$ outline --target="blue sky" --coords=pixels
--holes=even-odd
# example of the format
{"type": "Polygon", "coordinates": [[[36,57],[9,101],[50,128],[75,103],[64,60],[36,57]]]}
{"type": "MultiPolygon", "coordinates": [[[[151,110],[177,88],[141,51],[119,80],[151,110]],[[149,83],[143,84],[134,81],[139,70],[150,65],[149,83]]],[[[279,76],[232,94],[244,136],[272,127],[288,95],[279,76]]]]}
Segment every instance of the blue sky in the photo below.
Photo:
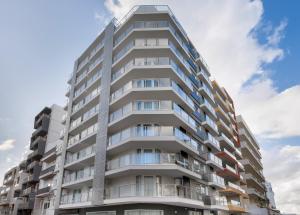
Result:
{"type": "MultiPolygon", "coordinates": [[[[265,0],[263,4],[259,1],[231,1],[198,1],[200,13],[190,14],[187,8],[182,6],[180,1],[170,1],[170,5],[195,44],[211,66],[211,72],[237,99],[242,113],[259,138],[265,157],[269,158],[268,152],[276,149],[275,153],[283,156],[291,151],[287,146],[293,146],[292,151],[297,153],[300,141],[300,133],[290,128],[286,128],[291,122],[287,121],[285,127],[280,127],[275,119],[281,114],[286,114],[287,110],[278,109],[274,110],[274,106],[296,106],[291,102],[298,100],[297,92],[291,95],[291,89],[300,84],[300,63],[299,59],[300,53],[300,15],[297,11],[300,5],[298,1],[288,2],[265,0]],[[228,44],[241,56],[241,63],[237,65],[238,58],[229,58],[225,61],[232,63],[230,68],[225,68],[223,60],[228,56],[220,54],[228,44]],[[253,114],[261,110],[261,120],[265,116],[265,121],[255,123],[253,114]],[[255,36],[232,34],[230,32],[248,31],[255,32],[255,36]],[[225,71],[233,72],[237,78],[234,83],[226,77],[225,71]],[[258,102],[252,110],[248,108],[249,104],[241,101],[253,99],[258,102]],[[282,23],[287,23],[276,38],[275,32],[282,23]],[[262,89],[266,90],[263,99],[256,92],[262,89]],[[272,44],[267,40],[273,35],[278,41],[272,44]],[[243,62],[243,56],[248,59],[254,59],[248,62],[243,62]],[[240,43],[241,47],[234,47],[233,43],[240,43]],[[260,64],[255,67],[248,66],[254,63],[260,64]],[[199,26],[203,26],[201,32],[197,32],[199,26]],[[250,47],[246,51],[241,48],[245,46],[250,47]],[[197,31],[192,22],[198,24],[197,31]],[[269,104],[263,104],[261,100],[266,100],[269,104]],[[288,89],[288,95],[281,93],[288,89]],[[232,27],[241,24],[239,29],[232,27]],[[272,51],[261,50],[266,47],[272,51]],[[272,137],[265,134],[272,132],[272,137]],[[239,7],[244,12],[240,14],[239,7]],[[223,20],[217,20],[221,15],[223,20]],[[239,38],[229,40],[235,36],[239,38]],[[242,87],[249,84],[248,88],[242,87]],[[222,32],[217,34],[213,32],[222,32]],[[210,41],[205,43],[201,41],[210,41]],[[246,93],[242,94],[247,89],[246,93]]],[[[0,112],[0,176],[11,166],[20,160],[33,130],[33,118],[44,106],[56,103],[64,106],[68,75],[72,72],[74,61],[87,46],[92,42],[108,20],[114,15],[123,15],[133,3],[153,2],[149,0],[141,1],[119,4],[112,0],[101,1],[92,0],[86,1],[80,0],[65,1],[57,0],[45,1],[29,0],[25,1],[5,0],[0,2],[0,97],[1,101],[0,112]]],[[[282,181],[276,180],[278,173],[265,171],[267,176],[278,191],[282,186],[282,181]]],[[[288,208],[292,211],[300,213],[300,208],[285,202],[283,197],[277,199],[282,208],[288,208]]],[[[265,166],[271,165],[271,160],[264,160],[265,166]]],[[[295,163],[285,165],[299,165],[295,163]]],[[[158,2],[169,3],[163,0],[158,2]]],[[[300,119],[297,115],[294,120],[300,119]]],[[[292,114],[289,119],[294,119],[292,114]]],[[[290,114],[298,113],[295,111],[290,114]]]]}

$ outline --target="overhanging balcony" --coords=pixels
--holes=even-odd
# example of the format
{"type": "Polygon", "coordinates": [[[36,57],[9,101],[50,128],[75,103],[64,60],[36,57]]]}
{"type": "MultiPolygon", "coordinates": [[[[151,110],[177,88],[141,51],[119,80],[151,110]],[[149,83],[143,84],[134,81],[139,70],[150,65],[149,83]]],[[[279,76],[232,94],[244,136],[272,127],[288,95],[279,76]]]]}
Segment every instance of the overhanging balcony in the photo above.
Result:
{"type": "Polygon", "coordinates": [[[137,146],[144,148],[159,148],[163,150],[167,151],[171,153],[175,153],[182,150],[192,154],[196,156],[203,153],[201,143],[194,138],[190,135],[186,133],[175,127],[169,126],[148,126],[143,126],[131,127],[114,134],[111,137],[110,135],[107,149],[109,154],[117,154],[123,151],[131,149],[137,146]]]}
{"type": "Polygon", "coordinates": [[[196,187],[185,187],[180,185],[170,184],[156,184],[149,186],[142,184],[127,184],[129,185],[115,186],[108,187],[105,191],[105,198],[104,203],[109,205],[114,204],[120,204],[137,203],[135,204],[144,203],[154,203],[181,206],[185,207],[200,208],[206,208],[203,202],[203,199],[205,194],[201,192],[201,189],[196,187]]]}
{"type": "Polygon", "coordinates": [[[183,175],[194,179],[195,180],[202,180],[205,170],[201,168],[200,164],[197,165],[193,162],[181,157],[179,154],[165,153],[154,153],[140,154],[132,153],[114,159],[107,162],[107,171],[105,175],[110,178],[123,176],[130,174],[149,174],[154,171],[158,174],[165,174],[169,175],[173,177],[180,177],[183,175]]]}
{"type": "Polygon", "coordinates": [[[135,101],[127,104],[110,115],[110,119],[109,128],[110,132],[115,132],[118,130],[123,129],[131,125],[140,123],[144,121],[151,124],[157,123],[163,125],[168,125],[170,121],[173,125],[179,127],[181,126],[191,133],[196,132],[196,123],[194,119],[185,111],[181,107],[175,103],[171,101],[166,100],[154,101],[135,101]]]}

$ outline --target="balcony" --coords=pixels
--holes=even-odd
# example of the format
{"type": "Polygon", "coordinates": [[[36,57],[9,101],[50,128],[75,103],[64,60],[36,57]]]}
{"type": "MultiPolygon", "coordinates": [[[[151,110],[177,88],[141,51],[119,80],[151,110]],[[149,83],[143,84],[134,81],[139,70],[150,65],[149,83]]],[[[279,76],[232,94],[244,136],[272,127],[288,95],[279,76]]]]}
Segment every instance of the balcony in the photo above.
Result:
{"type": "Polygon", "coordinates": [[[216,135],[218,135],[218,128],[214,121],[207,115],[205,116],[205,120],[206,121],[202,122],[202,126],[207,129],[212,133],[216,135]]]}
{"type": "Polygon", "coordinates": [[[32,134],[31,141],[32,142],[39,136],[45,136],[47,134],[49,126],[50,120],[50,118],[46,118],[45,120],[41,121],[36,129],[32,134]]]}
{"type": "Polygon", "coordinates": [[[57,147],[56,146],[44,153],[43,157],[42,157],[41,161],[48,162],[50,162],[56,159],[56,150],[58,146],[60,144],[61,144],[60,140],[57,140],[57,147]]]}
{"type": "Polygon", "coordinates": [[[257,190],[258,189],[252,188],[247,188],[246,193],[247,191],[248,196],[249,195],[255,196],[263,200],[267,199],[266,198],[265,195],[257,190]]]}
{"type": "Polygon", "coordinates": [[[222,160],[213,154],[211,153],[207,153],[206,156],[206,164],[208,164],[210,166],[214,167],[214,168],[223,170],[222,164],[222,160]]]}
{"type": "Polygon", "coordinates": [[[56,164],[52,164],[52,165],[44,169],[40,172],[40,178],[46,179],[44,178],[52,177],[54,175],[55,165],[56,164]]]}
{"type": "MultiPolygon", "coordinates": [[[[99,85],[100,85],[100,80],[102,76],[102,71],[101,69],[97,71],[92,75],[87,77],[89,77],[86,82],[87,83],[82,84],[77,90],[77,87],[74,91],[73,103],[77,103],[78,101],[82,99],[86,96],[94,89],[99,85]]],[[[89,75],[89,73],[86,74],[89,75]]]]}
{"type": "Polygon", "coordinates": [[[126,63],[125,65],[116,71],[113,72],[112,77],[112,85],[111,83],[113,89],[120,87],[120,83],[125,83],[135,78],[144,78],[150,69],[152,74],[156,77],[163,77],[167,76],[162,74],[169,73],[168,76],[169,77],[185,87],[186,90],[191,91],[193,90],[193,84],[191,78],[189,78],[177,63],[173,59],[166,57],[150,57],[146,58],[135,58],[126,63]]]}
{"type": "Polygon", "coordinates": [[[195,108],[194,104],[192,100],[186,92],[175,82],[168,78],[164,78],[158,79],[150,78],[152,79],[135,79],[128,82],[124,85],[116,90],[111,94],[111,102],[110,104],[113,111],[123,106],[127,103],[129,99],[130,94],[130,99],[143,100],[150,100],[148,99],[157,100],[164,100],[165,98],[169,98],[178,104],[182,105],[183,108],[192,112],[195,108]]]}
{"type": "Polygon", "coordinates": [[[260,181],[253,175],[249,173],[245,173],[247,174],[243,174],[244,179],[248,182],[247,183],[248,187],[252,186],[253,188],[254,186],[261,190],[265,190],[265,186],[263,185],[264,181],[260,181]]]}
{"type": "Polygon", "coordinates": [[[88,192],[85,192],[80,194],[70,195],[62,195],[60,200],[60,204],[59,208],[64,209],[72,208],[77,207],[85,207],[91,205],[92,197],[92,191],[88,192]]]}
{"type": "Polygon", "coordinates": [[[236,148],[233,142],[223,133],[221,133],[221,134],[218,138],[219,141],[222,147],[223,146],[225,148],[226,148],[231,151],[236,150],[236,148]]]}
{"type": "Polygon", "coordinates": [[[225,183],[224,178],[223,178],[219,176],[214,173],[209,173],[211,174],[207,174],[205,177],[208,182],[208,185],[219,188],[224,189],[225,187],[225,183]]]}
{"type": "Polygon", "coordinates": [[[205,111],[207,111],[205,112],[211,116],[211,117],[215,119],[217,118],[216,113],[212,105],[205,99],[203,99],[203,101],[200,106],[200,108],[201,108],[205,111]]]}
{"type": "Polygon", "coordinates": [[[95,144],[83,149],[76,153],[71,153],[67,152],[67,154],[65,162],[65,169],[73,170],[83,166],[87,166],[92,164],[94,160],[95,152],[95,144]]]}
{"type": "Polygon", "coordinates": [[[237,160],[235,156],[229,151],[225,148],[223,148],[222,151],[217,153],[217,155],[228,162],[232,164],[236,164],[237,162],[237,160]]]}
{"type": "Polygon", "coordinates": [[[230,125],[227,125],[220,117],[219,120],[217,122],[218,127],[219,131],[226,134],[226,136],[231,136],[229,137],[233,136],[233,134],[229,126],[230,125]]]}
{"type": "Polygon", "coordinates": [[[235,181],[240,179],[240,176],[236,169],[235,169],[232,167],[226,164],[223,171],[218,171],[218,174],[226,179],[231,181],[235,181]]]}
{"type": "Polygon", "coordinates": [[[35,149],[37,145],[41,144],[45,144],[46,142],[46,137],[44,137],[38,136],[38,137],[33,140],[34,141],[31,141],[30,145],[30,149],[33,150],[34,150],[34,147],[35,149]]]}
{"type": "Polygon", "coordinates": [[[98,129],[98,123],[95,123],[84,130],[82,131],[78,134],[74,136],[70,136],[68,142],[68,148],[67,146],[68,151],[74,152],[79,150],[94,143],[95,143],[96,136],[98,129]]]}
{"type": "Polygon", "coordinates": [[[210,205],[210,208],[213,209],[220,210],[224,210],[228,209],[227,206],[227,201],[226,197],[222,196],[215,195],[217,196],[211,195],[213,196],[205,196],[204,201],[205,205],[210,205]]]}
{"type": "Polygon", "coordinates": [[[105,197],[104,204],[117,204],[128,203],[128,202],[137,204],[142,203],[153,203],[173,205],[182,206],[187,207],[187,206],[195,208],[204,208],[203,198],[205,194],[201,192],[201,189],[196,187],[187,187],[179,185],[173,184],[155,184],[151,185],[141,184],[126,184],[128,185],[114,186],[108,187],[105,191],[105,197]]]}
{"type": "Polygon", "coordinates": [[[213,95],[210,88],[204,83],[203,83],[201,87],[200,86],[199,91],[201,94],[202,95],[207,99],[211,101],[213,103],[215,102],[214,99],[213,95]]]}
{"type": "Polygon", "coordinates": [[[175,153],[181,150],[183,150],[197,156],[202,153],[201,144],[197,142],[194,138],[175,127],[169,126],[148,126],[143,126],[131,127],[114,134],[111,137],[110,135],[107,149],[109,153],[114,154],[119,153],[120,149],[121,151],[132,149],[138,143],[140,147],[144,148],[151,147],[155,147],[175,153]],[[164,144],[160,143],[164,142],[164,144]]]}
{"type": "Polygon", "coordinates": [[[92,185],[92,181],[94,177],[94,173],[92,172],[83,172],[82,174],[74,175],[68,175],[63,178],[63,182],[62,186],[63,188],[67,188],[78,187],[78,186],[83,184],[88,185],[92,185]]]}
{"type": "Polygon", "coordinates": [[[42,197],[48,195],[51,189],[51,186],[48,186],[37,190],[37,194],[36,192],[37,197],[42,197]]]}
{"type": "Polygon", "coordinates": [[[179,127],[181,126],[186,128],[191,133],[196,131],[196,121],[184,110],[177,104],[171,101],[166,101],[158,100],[154,101],[150,100],[145,100],[141,101],[135,101],[127,104],[114,112],[110,114],[110,119],[109,128],[110,132],[114,132],[118,130],[123,129],[133,124],[137,124],[145,120],[147,123],[151,123],[168,124],[171,120],[174,125],[179,127]]]}
{"type": "Polygon", "coordinates": [[[31,153],[27,156],[27,160],[31,160],[40,159],[43,157],[45,146],[44,144],[40,145],[40,143],[37,148],[31,153]]]}
{"type": "Polygon", "coordinates": [[[245,207],[242,205],[240,201],[232,200],[228,202],[228,208],[230,212],[244,213],[247,212],[245,207]]]}
{"type": "Polygon", "coordinates": [[[165,174],[167,173],[172,175],[172,177],[181,177],[183,174],[196,180],[201,180],[205,172],[205,169],[201,168],[200,162],[195,160],[191,161],[182,157],[178,154],[172,153],[156,153],[152,152],[152,153],[137,154],[137,153],[128,154],[114,159],[107,162],[107,171],[105,175],[108,177],[113,177],[126,175],[139,169],[139,174],[149,174],[154,171],[158,174],[165,174]]]}
{"type": "Polygon", "coordinates": [[[39,166],[40,164],[40,162],[38,161],[32,161],[27,167],[27,171],[29,171],[35,167],[35,166],[39,166]]]}
{"type": "Polygon", "coordinates": [[[249,160],[243,159],[245,160],[241,160],[241,164],[244,165],[244,166],[247,171],[247,172],[251,172],[253,173],[262,180],[264,180],[265,179],[261,169],[258,168],[254,165],[249,160]]]}
{"type": "Polygon", "coordinates": [[[207,133],[207,137],[205,141],[204,142],[205,144],[210,146],[213,151],[216,152],[221,150],[220,147],[219,141],[213,136],[209,133],[207,133]]]}
{"type": "Polygon", "coordinates": [[[130,41],[114,54],[112,67],[114,67],[120,63],[120,62],[124,62],[130,53],[134,51],[134,50],[138,52],[140,51],[151,50],[161,50],[165,51],[166,50],[170,50],[174,56],[175,57],[177,58],[178,62],[180,62],[181,66],[185,68],[188,72],[188,73],[193,74],[193,70],[196,70],[190,65],[194,63],[187,62],[189,61],[181,54],[181,52],[171,40],[167,38],[155,38],[151,39],[147,38],[138,38],[140,39],[135,39],[130,41]]]}
{"type": "Polygon", "coordinates": [[[247,196],[246,191],[239,186],[239,185],[229,182],[228,182],[225,189],[219,191],[223,194],[227,196],[238,196],[243,195],[245,197],[247,196]]]}

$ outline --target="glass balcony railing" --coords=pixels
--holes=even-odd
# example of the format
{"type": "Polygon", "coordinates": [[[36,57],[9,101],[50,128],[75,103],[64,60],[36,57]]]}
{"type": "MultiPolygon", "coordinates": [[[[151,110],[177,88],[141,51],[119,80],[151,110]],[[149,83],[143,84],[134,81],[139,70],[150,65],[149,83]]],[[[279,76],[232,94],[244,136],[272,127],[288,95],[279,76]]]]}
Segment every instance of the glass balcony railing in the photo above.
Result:
{"type": "Polygon", "coordinates": [[[137,137],[146,137],[165,136],[171,136],[175,137],[186,144],[189,147],[202,153],[201,146],[197,141],[187,134],[183,132],[177,128],[169,126],[148,126],[144,125],[146,126],[141,126],[131,127],[114,134],[113,135],[109,137],[109,140],[108,145],[110,146],[115,145],[130,138],[137,137]]]}
{"type": "Polygon", "coordinates": [[[205,121],[203,122],[205,122],[216,131],[218,131],[218,128],[215,122],[207,115],[205,115],[205,121]]]}
{"type": "Polygon", "coordinates": [[[91,155],[95,154],[95,144],[92,145],[81,150],[75,153],[73,153],[67,152],[65,163],[65,165],[72,163],[85,158],[90,156],[91,155]]]}
{"type": "Polygon", "coordinates": [[[212,101],[214,101],[214,97],[212,93],[211,89],[209,89],[209,88],[206,84],[202,83],[202,86],[199,88],[203,90],[212,101]]]}
{"type": "Polygon", "coordinates": [[[222,160],[218,157],[211,153],[207,153],[207,160],[213,162],[219,166],[222,166],[222,160]]]}
{"type": "Polygon", "coordinates": [[[200,201],[202,202],[204,195],[206,195],[205,191],[199,187],[187,187],[179,185],[173,184],[136,184],[127,184],[129,185],[114,186],[108,187],[105,191],[105,198],[108,199],[129,198],[130,197],[173,197],[190,199],[200,201]]]}
{"type": "Polygon", "coordinates": [[[175,46],[173,42],[172,42],[167,38],[145,38],[143,39],[136,39],[129,42],[119,51],[114,55],[113,60],[114,63],[118,61],[130,50],[135,47],[137,48],[156,47],[167,47],[171,49],[177,57],[179,60],[186,68],[190,73],[196,75],[197,66],[191,61],[186,60],[186,58],[182,55],[180,50],[175,46]]]}
{"type": "Polygon", "coordinates": [[[170,153],[151,152],[149,153],[145,152],[141,154],[137,153],[128,154],[114,159],[107,162],[107,170],[111,170],[118,169],[123,167],[132,166],[143,165],[175,164],[198,174],[201,176],[206,173],[204,165],[201,165],[199,161],[193,159],[189,159],[183,158],[180,154],[170,153]]]}
{"type": "Polygon", "coordinates": [[[79,203],[88,202],[92,200],[92,190],[88,191],[90,192],[78,192],[70,194],[66,194],[61,196],[61,200],[60,204],[62,205],[67,204],[72,204],[79,203]]]}
{"type": "Polygon", "coordinates": [[[99,112],[99,104],[96,105],[92,108],[86,112],[81,116],[76,119],[71,121],[70,126],[70,130],[71,130],[77,127],[85,122],[93,116],[99,112]]]}
{"type": "Polygon", "coordinates": [[[208,181],[214,184],[216,184],[220,186],[225,186],[225,183],[224,178],[223,178],[219,176],[214,173],[209,174],[207,175],[208,181]]]}
{"type": "Polygon", "coordinates": [[[221,137],[233,148],[235,148],[235,146],[233,142],[223,133],[221,133],[221,137]]]}
{"type": "Polygon", "coordinates": [[[146,58],[136,58],[130,61],[123,66],[112,74],[112,81],[116,80],[117,79],[124,74],[130,70],[135,67],[139,67],[156,66],[161,66],[170,65],[177,74],[190,89],[193,90],[193,86],[192,82],[179,66],[171,59],[167,57],[148,57],[146,58]]]}
{"type": "Polygon", "coordinates": [[[203,99],[203,105],[205,105],[210,112],[215,115],[216,114],[214,109],[212,105],[209,103],[211,102],[209,102],[205,99],[203,99]]]}
{"type": "Polygon", "coordinates": [[[82,108],[88,103],[100,94],[101,89],[100,86],[95,89],[83,99],[79,101],[76,105],[73,105],[73,109],[72,114],[76,112],[80,109],[82,108]]]}
{"type": "MultiPolygon", "coordinates": [[[[116,46],[135,29],[143,29],[168,28],[171,32],[178,42],[180,44],[187,54],[191,55],[194,59],[199,58],[199,55],[195,49],[190,46],[182,37],[178,31],[175,28],[171,22],[162,20],[160,21],[137,21],[128,26],[127,28],[123,30],[122,34],[115,38],[114,45],[116,46]]],[[[181,29],[181,33],[183,32],[181,29]]],[[[175,16],[174,19],[175,21],[175,16]]]]}
{"type": "Polygon", "coordinates": [[[169,79],[146,79],[144,80],[140,79],[138,80],[133,80],[124,85],[120,88],[112,93],[111,96],[111,102],[115,101],[121,97],[130,90],[132,89],[145,88],[149,88],[168,87],[172,87],[175,92],[193,109],[195,108],[194,104],[192,100],[178,84],[173,81],[169,79]]]}
{"type": "Polygon", "coordinates": [[[75,171],[74,171],[70,173],[65,172],[63,180],[64,185],[66,183],[75,183],[79,181],[86,180],[87,180],[94,176],[94,166],[87,168],[75,171]]]}
{"type": "Polygon", "coordinates": [[[85,129],[78,134],[69,138],[68,145],[69,146],[70,146],[74,145],[78,143],[82,140],[86,138],[95,134],[96,134],[96,133],[98,129],[98,123],[95,123],[95,124],[85,129]]]}
{"type": "Polygon", "coordinates": [[[215,147],[220,148],[220,145],[218,140],[213,136],[209,133],[207,133],[207,141],[208,141],[215,146],[215,147]]]}

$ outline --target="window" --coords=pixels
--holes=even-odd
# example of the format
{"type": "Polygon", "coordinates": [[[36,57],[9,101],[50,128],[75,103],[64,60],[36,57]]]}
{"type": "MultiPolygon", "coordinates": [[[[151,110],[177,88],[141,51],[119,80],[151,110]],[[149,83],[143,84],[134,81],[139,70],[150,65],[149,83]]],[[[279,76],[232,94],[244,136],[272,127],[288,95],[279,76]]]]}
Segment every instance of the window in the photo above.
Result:
{"type": "Polygon", "coordinates": [[[50,206],[50,202],[45,202],[43,205],[43,209],[45,210],[49,208],[50,206]]]}
{"type": "Polygon", "coordinates": [[[124,211],[124,215],[162,215],[164,214],[163,210],[150,210],[141,209],[137,210],[126,210],[124,211]]]}

